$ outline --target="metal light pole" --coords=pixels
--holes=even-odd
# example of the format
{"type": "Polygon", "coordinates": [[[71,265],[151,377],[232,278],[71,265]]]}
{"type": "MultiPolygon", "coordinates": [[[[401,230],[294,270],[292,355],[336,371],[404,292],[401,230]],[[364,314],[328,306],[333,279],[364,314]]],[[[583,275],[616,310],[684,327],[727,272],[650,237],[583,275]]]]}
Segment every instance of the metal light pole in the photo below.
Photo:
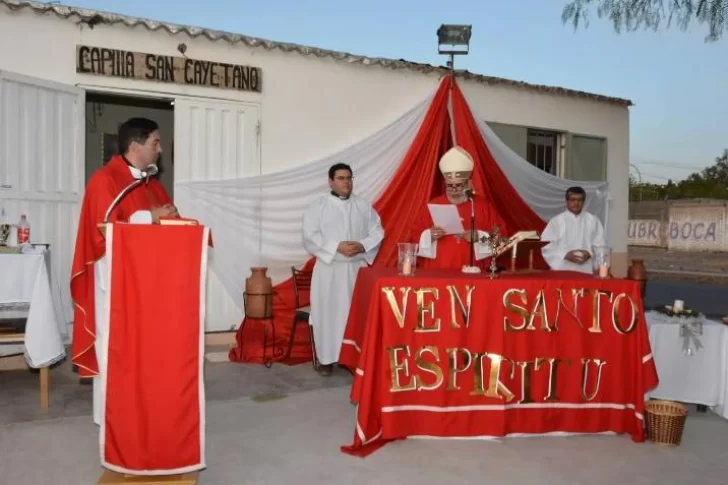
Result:
{"type": "Polygon", "coordinates": [[[452,113],[452,90],[454,82],[454,60],[456,55],[465,55],[469,54],[469,45],[472,33],[472,25],[452,25],[442,24],[437,31],[438,41],[438,53],[450,56],[446,66],[449,68],[451,77],[450,92],[448,98],[448,109],[451,121],[451,134],[454,144],[457,145],[453,114],[452,113]]]}
{"type": "Polygon", "coordinates": [[[469,44],[472,34],[472,25],[452,25],[442,24],[437,32],[438,40],[438,50],[439,54],[445,54],[449,55],[449,60],[447,64],[448,68],[454,73],[454,59],[455,55],[465,55],[469,54],[469,44]]]}

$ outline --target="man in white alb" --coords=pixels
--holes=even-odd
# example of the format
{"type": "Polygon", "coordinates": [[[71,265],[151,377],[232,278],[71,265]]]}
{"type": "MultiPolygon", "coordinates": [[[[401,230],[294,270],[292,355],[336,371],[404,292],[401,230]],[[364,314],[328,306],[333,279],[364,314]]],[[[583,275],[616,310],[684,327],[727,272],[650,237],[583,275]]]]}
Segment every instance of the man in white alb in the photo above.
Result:
{"type": "Polygon", "coordinates": [[[595,215],[583,210],[586,194],[582,187],[572,187],[566,190],[566,202],[567,210],[551,219],[542,234],[540,239],[551,243],[542,248],[542,255],[551,269],[556,270],[576,271],[586,273],[592,273],[591,254],[593,246],[605,246],[603,225],[595,215]]]}
{"type": "Polygon", "coordinates": [[[307,251],[316,257],[310,294],[311,308],[309,323],[313,328],[315,347],[319,364],[319,374],[326,376],[331,374],[334,365],[338,360],[349,312],[354,286],[359,268],[372,264],[384,237],[384,232],[379,215],[369,202],[353,194],[353,179],[351,167],[340,162],[329,169],[328,180],[331,192],[318,198],[306,209],[303,219],[303,244],[307,251]]]}

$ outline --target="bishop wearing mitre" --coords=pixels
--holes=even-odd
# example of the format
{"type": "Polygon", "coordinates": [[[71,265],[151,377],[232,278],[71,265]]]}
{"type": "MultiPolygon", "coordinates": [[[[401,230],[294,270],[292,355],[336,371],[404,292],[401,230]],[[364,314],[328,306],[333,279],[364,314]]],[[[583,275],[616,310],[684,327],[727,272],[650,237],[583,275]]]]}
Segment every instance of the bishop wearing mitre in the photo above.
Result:
{"type": "Polygon", "coordinates": [[[464,229],[461,233],[449,234],[442,228],[435,225],[427,205],[422,209],[421,214],[416,223],[414,238],[419,241],[418,255],[421,260],[417,263],[424,268],[435,268],[460,270],[465,266],[470,266],[472,250],[474,253],[473,263],[483,271],[490,262],[491,251],[487,243],[483,242],[495,225],[499,227],[501,234],[505,233],[505,224],[492,203],[481,196],[472,192],[471,179],[474,167],[474,160],[468,152],[459,146],[454,146],[439,161],[439,168],[445,183],[445,194],[431,199],[428,204],[453,204],[456,208],[464,229]],[[471,216],[474,211],[476,232],[471,230],[471,216]],[[471,242],[473,233],[478,238],[474,246],[471,242]]]}

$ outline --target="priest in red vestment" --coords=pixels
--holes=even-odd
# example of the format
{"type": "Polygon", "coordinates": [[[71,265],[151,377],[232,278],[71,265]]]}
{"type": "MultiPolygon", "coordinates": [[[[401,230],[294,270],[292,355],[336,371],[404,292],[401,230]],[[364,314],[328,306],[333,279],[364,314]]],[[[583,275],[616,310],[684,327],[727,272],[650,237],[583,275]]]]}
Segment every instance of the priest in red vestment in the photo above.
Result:
{"type": "MultiPolygon", "coordinates": [[[[92,175],[86,187],[80,215],[70,283],[72,298],[74,302],[74,320],[72,350],[72,361],[79,369],[80,377],[93,377],[99,374],[98,362],[94,346],[96,342],[96,300],[99,296],[95,283],[97,275],[103,270],[100,266],[106,250],[105,239],[98,227],[116,196],[136,179],[144,178],[148,169],[157,163],[161,154],[160,137],[157,122],[142,118],[132,118],[119,127],[118,138],[119,155],[113,157],[92,175]]],[[[161,217],[178,217],[177,211],[162,184],[155,177],[149,178],[128,192],[110,213],[109,222],[158,223],[161,217]]]]}
{"type": "Polygon", "coordinates": [[[462,148],[457,146],[450,149],[440,160],[439,167],[445,181],[446,194],[431,199],[428,204],[450,204],[455,205],[464,229],[462,233],[451,234],[434,224],[427,205],[416,222],[414,237],[416,241],[419,236],[418,265],[424,268],[435,268],[460,270],[471,265],[471,252],[473,252],[473,265],[484,271],[490,263],[491,249],[483,241],[497,224],[502,235],[506,231],[505,224],[492,203],[481,196],[472,193],[470,182],[474,166],[473,158],[462,148]],[[471,217],[474,211],[475,232],[471,230],[471,217]],[[474,246],[471,242],[473,234],[477,234],[477,240],[474,246]]]}

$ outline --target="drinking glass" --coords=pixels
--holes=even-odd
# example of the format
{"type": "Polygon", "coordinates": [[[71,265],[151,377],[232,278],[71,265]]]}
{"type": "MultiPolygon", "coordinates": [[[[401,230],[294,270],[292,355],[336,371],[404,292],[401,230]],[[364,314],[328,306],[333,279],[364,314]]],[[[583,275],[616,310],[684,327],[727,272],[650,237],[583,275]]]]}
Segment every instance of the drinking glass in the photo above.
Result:
{"type": "Polygon", "coordinates": [[[609,277],[611,264],[611,255],[612,251],[610,246],[594,246],[592,249],[592,260],[593,270],[595,277],[603,279],[609,277]]]}
{"type": "Polygon", "coordinates": [[[416,263],[418,247],[418,244],[412,243],[398,243],[398,271],[400,276],[414,276],[416,269],[416,263]]]}

